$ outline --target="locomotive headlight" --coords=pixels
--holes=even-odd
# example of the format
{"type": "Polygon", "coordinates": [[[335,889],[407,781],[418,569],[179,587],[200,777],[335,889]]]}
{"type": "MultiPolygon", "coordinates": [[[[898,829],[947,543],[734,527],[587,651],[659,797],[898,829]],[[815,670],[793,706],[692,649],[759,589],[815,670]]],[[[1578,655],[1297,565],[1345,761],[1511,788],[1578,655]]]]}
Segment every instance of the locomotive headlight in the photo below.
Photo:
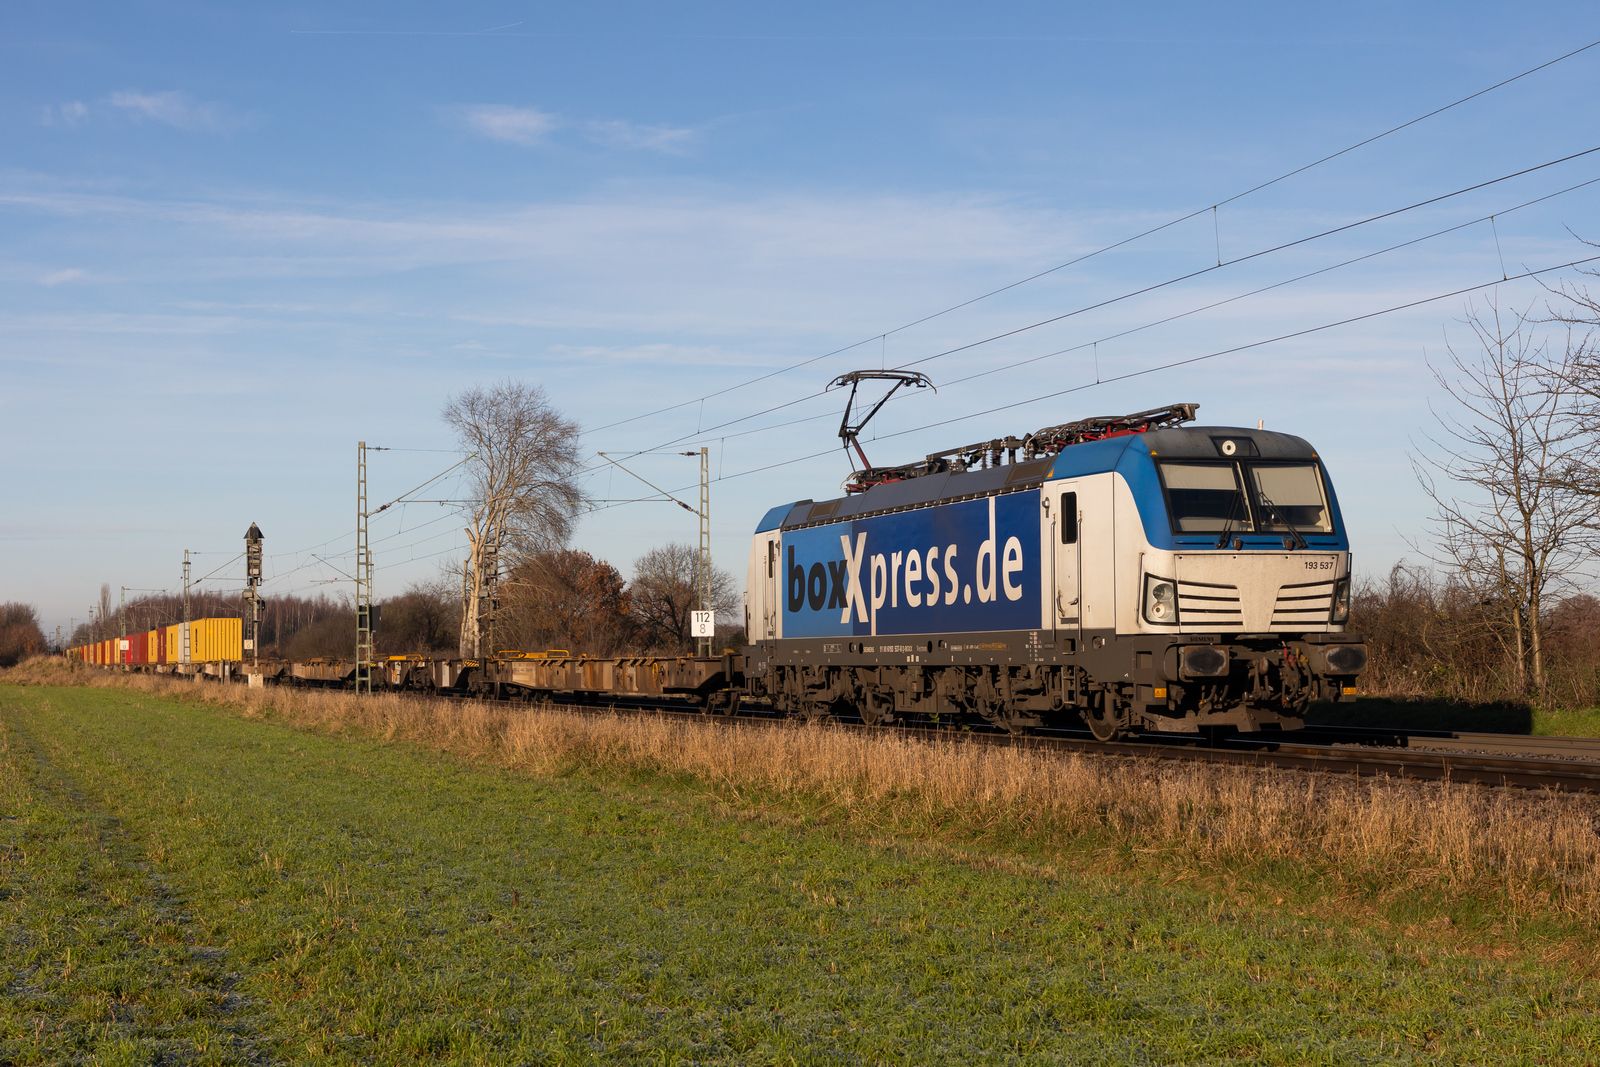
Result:
{"type": "Polygon", "coordinates": [[[1350,598],[1351,594],[1349,578],[1344,578],[1337,581],[1334,587],[1330,617],[1330,622],[1335,624],[1344,623],[1348,620],[1350,612],[1350,598]]]}
{"type": "Polygon", "coordinates": [[[1341,645],[1328,647],[1324,653],[1330,674],[1341,675],[1354,675],[1359,673],[1365,668],[1367,661],[1367,654],[1363,645],[1341,645]]]}
{"type": "Polygon", "coordinates": [[[1178,615],[1175,583],[1171,580],[1158,577],[1154,575],[1145,575],[1143,610],[1146,620],[1154,624],[1163,625],[1175,625],[1178,621],[1178,615]]]}
{"type": "Polygon", "coordinates": [[[1226,676],[1230,669],[1230,656],[1227,648],[1207,645],[1195,645],[1181,648],[1179,652],[1180,673],[1184,678],[1226,676]]]}

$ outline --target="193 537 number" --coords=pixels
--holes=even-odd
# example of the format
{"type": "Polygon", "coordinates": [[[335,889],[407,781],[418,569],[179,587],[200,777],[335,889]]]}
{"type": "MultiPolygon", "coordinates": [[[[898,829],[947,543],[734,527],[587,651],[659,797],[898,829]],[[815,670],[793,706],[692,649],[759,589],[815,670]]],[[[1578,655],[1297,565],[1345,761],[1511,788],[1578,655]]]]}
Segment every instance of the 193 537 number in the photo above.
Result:
{"type": "Polygon", "coordinates": [[[1305,560],[1304,565],[1307,570],[1326,570],[1333,569],[1335,565],[1335,561],[1331,559],[1325,560],[1305,560]]]}

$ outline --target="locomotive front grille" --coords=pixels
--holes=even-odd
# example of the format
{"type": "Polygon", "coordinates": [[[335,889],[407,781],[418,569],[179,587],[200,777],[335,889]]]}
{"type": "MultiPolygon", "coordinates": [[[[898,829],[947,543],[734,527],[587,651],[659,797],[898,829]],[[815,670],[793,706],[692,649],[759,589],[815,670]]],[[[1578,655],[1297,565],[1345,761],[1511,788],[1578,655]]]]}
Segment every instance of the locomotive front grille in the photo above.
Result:
{"type": "Polygon", "coordinates": [[[1329,579],[1321,581],[1281,586],[1274,607],[1271,626],[1274,630],[1293,629],[1324,623],[1328,620],[1331,611],[1335,580],[1329,579]]]}
{"type": "Polygon", "coordinates": [[[1243,618],[1239,592],[1236,586],[1182,581],[1177,581],[1178,617],[1180,624],[1194,627],[1242,626],[1243,618]]]}
{"type": "Polygon", "coordinates": [[[1330,624],[1333,593],[1343,567],[1338,554],[1302,552],[1177,553],[1174,564],[1179,626],[1187,632],[1285,633],[1326,630],[1330,624]]]}

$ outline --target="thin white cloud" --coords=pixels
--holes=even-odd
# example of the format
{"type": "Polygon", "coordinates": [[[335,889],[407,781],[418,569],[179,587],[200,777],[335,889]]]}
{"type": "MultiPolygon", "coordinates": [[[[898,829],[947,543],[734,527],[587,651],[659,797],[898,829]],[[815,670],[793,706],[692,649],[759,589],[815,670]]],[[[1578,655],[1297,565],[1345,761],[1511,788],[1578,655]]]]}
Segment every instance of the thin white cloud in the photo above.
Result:
{"type": "Polygon", "coordinates": [[[170,91],[147,93],[131,90],[113,92],[109,99],[111,104],[129,114],[137,121],[149,120],[164,123],[183,130],[218,130],[224,125],[220,107],[216,104],[193,102],[182,92],[170,91]]]}
{"type": "Polygon", "coordinates": [[[51,273],[39,278],[39,284],[50,287],[69,281],[86,276],[86,271],[74,268],[72,269],[65,269],[51,273]]]}
{"type": "Polygon", "coordinates": [[[41,112],[41,122],[45,125],[77,125],[88,117],[88,106],[79,100],[59,104],[45,105],[41,112]]]}
{"type": "Polygon", "coordinates": [[[467,125],[476,132],[493,140],[529,146],[542,143],[548,134],[560,126],[559,116],[530,108],[519,108],[503,105],[477,105],[464,108],[462,113],[467,125]]]}
{"type": "Polygon", "coordinates": [[[526,146],[547,144],[557,130],[574,128],[590,142],[608,148],[627,150],[651,150],[674,154],[682,152],[697,134],[697,130],[661,124],[649,125],[622,120],[595,120],[582,123],[570,122],[558,114],[531,108],[486,104],[465,106],[456,110],[462,121],[477,134],[498,141],[526,146]]]}
{"type": "Polygon", "coordinates": [[[627,149],[648,149],[671,153],[680,153],[697,132],[691,129],[674,127],[663,124],[653,125],[642,125],[620,120],[590,122],[587,127],[589,138],[597,143],[611,147],[627,149]]]}

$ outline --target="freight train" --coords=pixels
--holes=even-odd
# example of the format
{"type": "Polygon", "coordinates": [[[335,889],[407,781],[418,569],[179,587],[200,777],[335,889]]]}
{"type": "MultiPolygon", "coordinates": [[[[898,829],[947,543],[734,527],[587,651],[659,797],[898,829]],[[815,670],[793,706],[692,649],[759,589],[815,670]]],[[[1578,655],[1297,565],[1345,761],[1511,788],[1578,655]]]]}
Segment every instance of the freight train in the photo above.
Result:
{"type": "MultiPolygon", "coordinates": [[[[1298,728],[1312,700],[1350,700],[1367,658],[1362,637],[1345,632],[1350,610],[1350,549],[1334,489],[1317,451],[1300,437],[1257,429],[1191,426],[1197,405],[1181,404],[1125,416],[1088,419],[933,454],[912,465],[860,469],[838,499],[798,501],[771,509],[758,525],[751,545],[745,603],[746,646],[711,658],[647,656],[595,659],[558,652],[502,652],[477,660],[397,656],[372,664],[373,687],[548,701],[602,702],[628,696],[679,698],[724,712],[757,703],[775,713],[815,719],[856,715],[867,723],[990,724],[1013,732],[1084,724],[1102,741],[1141,732],[1248,733],[1298,728]]],[[[354,685],[356,664],[336,661],[239,663],[238,620],[208,620],[192,626],[232,623],[229,661],[177,656],[176,626],[137,639],[166,659],[107,656],[104,643],[73,653],[92,662],[226,677],[248,675],[255,684],[354,685]]]]}

